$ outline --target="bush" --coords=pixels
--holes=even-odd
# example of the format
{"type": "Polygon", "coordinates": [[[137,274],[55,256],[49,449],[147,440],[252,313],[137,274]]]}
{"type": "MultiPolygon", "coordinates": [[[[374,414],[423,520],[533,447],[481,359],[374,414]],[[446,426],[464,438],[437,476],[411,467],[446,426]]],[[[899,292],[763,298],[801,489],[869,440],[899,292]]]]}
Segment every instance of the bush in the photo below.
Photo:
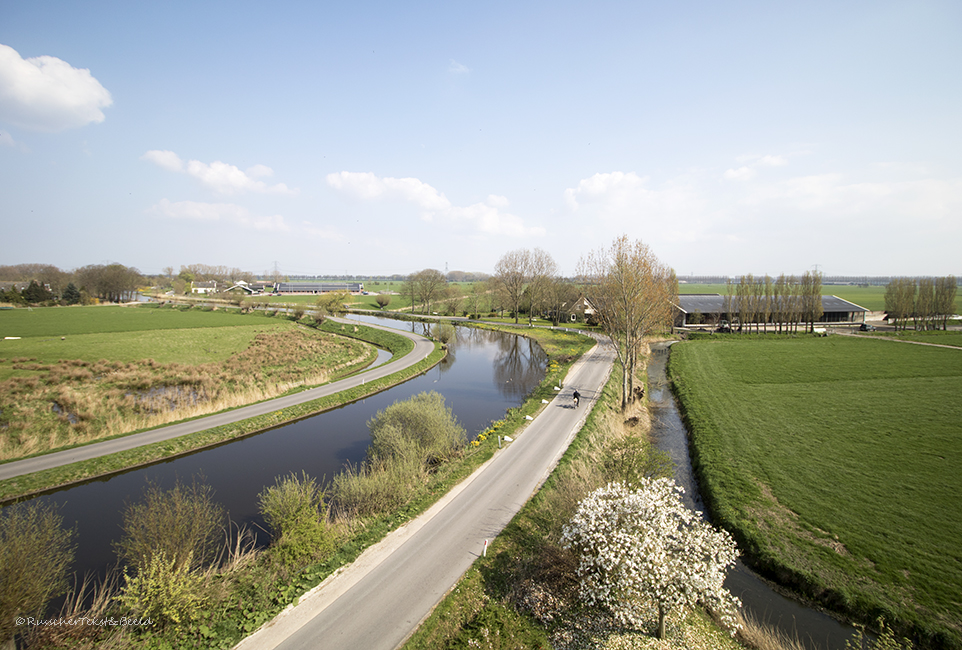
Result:
{"type": "Polygon", "coordinates": [[[116,549],[120,559],[140,568],[148,567],[153,556],[163,552],[167,562],[172,562],[178,570],[184,567],[196,568],[213,560],[224,518],[223,509],[212,500],[212,487],[194,482],[189,488],[178,482],[170,491],[163,491],[158,485],[151,483],[145,488],[143,501],[125,506],[122,525],[124,534],[116,549]]]}
{"type": "Polygon", "coordinates": [[[455,339],[456,333],[454,326],[449,323],[436,323],[432,329],[432,335],[443,344],[446,344],[455,339]]]}
{"type": "Polygon", "coordinates": [[[141,617],[149,617],[153,623],[161,627],[171,624],[179,625],[194,620],[207,601],[203,593],[204,577],[190,568],[191,561],[190,552],[183,558],[170,557],[162,550],[151,555],[149,559],[132,578],[124,568],[125,585],[118,600],[134,614],[141,617]]]}
{"type": "Polygon", "coordinates": [[[40,615],[50,599],[63,593],[67,588],[66,572],[73,559],[74,552],[70,542],[74,531],[62,529],[62,518],[53,507],[32,502],[5,507],[0,515],[0,639],[9,639],[16,631],[15,618],[20,615],[40,615]]]}
{"type": "Polygon", "coordinates": [[[368,451],[368,460],[375,465],[389,463],[394,459],[416,457],[427,466],[433,466],[461,454],[466,446],[466,432],[446,405],[442,395],[433,391],[416,395],[406,401],[399,401],[379,412],[368,423],[372,438],[372,443],[368,451]]]}
{"type": "Polygon", "coordinates": [[[323,498],[324,494],[318,487],[314,479],[304,473],[299,477],[293,473],[287,477],[277,479],[275,485],[266,488],[258,496],[259,510],[274,533],[275,539],[272,550],[286,567],[294,568],[312,559],[324,560],[332,554],[335,546],[335,537],[327,523],[328,510],[323,498]]]}
{"type": "Polygon", "coordinates": [[[422,485],[427,474],[420,459],[415,457],[393,459],[390,463],[380,464],[374,467],[367,463],[357,467],[349,467],[334,477],[331,488],[334,501],[340,513],[351,516],[367,516],[391,511],[401,506],[414,492],[418,486],[422,485]]]}

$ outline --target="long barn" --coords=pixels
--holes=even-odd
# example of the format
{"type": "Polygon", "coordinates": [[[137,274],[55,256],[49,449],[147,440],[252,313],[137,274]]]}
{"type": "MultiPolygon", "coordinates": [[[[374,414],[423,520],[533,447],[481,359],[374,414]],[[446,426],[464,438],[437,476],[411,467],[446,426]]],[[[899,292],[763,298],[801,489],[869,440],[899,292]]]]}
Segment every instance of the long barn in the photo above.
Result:
{"type": "MultiPolygon", "coordinates": [[[[676,305],[675,326],[680,327],[719,323],[723,321],[734,322],[739,320],[737,313],[729,314],[725,296],[718,294],[680,294],[676,305]]],[[[818,323],[863,323],[868,309],[833,295],[821,297],[823,314],[818,323]]],[[[730,304],[734,305],[736,301],[733,297],[730,304]]],[[[770,317],[768,323],[776,323],[770,317]]]]}
{"type": "Polygon", "coordinates": [[[352,293],[363,292],[363,283],[358,282],[348,283],[306,282],[279,282],[275,284],[275,292],[283,294],[317,294],[331,292],[339,292],[344,291],[352,293]]]}

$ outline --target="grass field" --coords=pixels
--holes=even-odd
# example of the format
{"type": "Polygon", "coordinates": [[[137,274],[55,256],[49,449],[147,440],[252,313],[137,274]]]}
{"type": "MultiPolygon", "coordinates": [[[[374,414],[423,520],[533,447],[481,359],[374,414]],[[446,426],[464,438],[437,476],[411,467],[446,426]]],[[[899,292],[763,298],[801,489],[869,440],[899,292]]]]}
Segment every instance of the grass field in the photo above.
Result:
{"type": "Polygon", "coordinates": [[[759,568],[832,607],[871,622],[880,614],[918,635],[924,647],[962,647],[962,520],[959,516],[962,486],[958,479],[962,453],[962,351],[846,337],[765,340],[696,340],[673,347],[670,372],[691,428],[693,461],[715,518],[731,530],[759,568]]]}
{"type": "Polygon", "coordinates": [[[0,312],[0,331],[14,339],[0,340],[0,458],[4,460],[87,442],[255,402],[306,386],[320,384],[364,367],[377,356],[373,348],[367,344],[303,327],[284,317],[267,318],[261,313],[247,314],[141,306],[57,308],[0,312]]]}
{"type": "MultiPolygon", "coordinates": [[[[822,285],[822,295],[835,295],[872,311],[885,311],[885,286],[868,286],[864,287],[851,285],[822,285]]],[[[708,293],[725,295],[728,291],[725,284],[679,284],[679,293],[686,294],[708,293]]],[[[962,304],[962,295],[956,299],[956,313],[960,313],[962,304]]]]}

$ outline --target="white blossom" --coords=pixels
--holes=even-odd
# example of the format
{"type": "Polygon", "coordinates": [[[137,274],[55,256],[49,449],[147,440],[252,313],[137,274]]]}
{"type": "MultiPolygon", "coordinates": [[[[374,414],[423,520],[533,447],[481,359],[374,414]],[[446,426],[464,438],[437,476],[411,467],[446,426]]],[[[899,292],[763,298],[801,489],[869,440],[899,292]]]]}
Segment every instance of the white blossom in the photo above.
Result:
{"type": "Polygon", "coordinates": [[[722,586],[727,570],[733,566],[738,555],[734,540],[726,531],[716,529],[684,505],[680,497],[684,490],[669,479],[643,479],[634,490],[622,483],[614,483],[595,491],[582,501],[573,519],[563,528],[562,545],[576,551],[580,557],[578,571],[582,597],[588,604],[608,607],[623,624],[640,626],[646,608],[657,608],[660,637],[664,637],[666,615],[675,610],[682,612],[698,604],[713,610],[730,629],[736,629],[735,615],[741,602],[722,586]]]}

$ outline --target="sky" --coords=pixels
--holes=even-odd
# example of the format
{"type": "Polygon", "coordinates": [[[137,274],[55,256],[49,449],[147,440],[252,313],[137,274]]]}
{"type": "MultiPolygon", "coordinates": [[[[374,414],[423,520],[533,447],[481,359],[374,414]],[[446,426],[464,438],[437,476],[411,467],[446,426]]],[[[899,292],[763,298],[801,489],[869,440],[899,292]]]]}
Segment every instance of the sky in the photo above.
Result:
{"type": "Polygon", "coordinates": [[[391,275],[431,268],[491,273],[500,257],[511,250],[539,248],[551,254],[563,275],[575,274],[580,260],[624,235],[643,242],[679,275],[800,274],[812,269],[830,275],[962,275],[962,2],[948,1],[566,2],[182,2],[0,1],[0,264],[49,263],[64,269],[117,262],[150,274],[195,263],[298,275],[391,275]]]}

